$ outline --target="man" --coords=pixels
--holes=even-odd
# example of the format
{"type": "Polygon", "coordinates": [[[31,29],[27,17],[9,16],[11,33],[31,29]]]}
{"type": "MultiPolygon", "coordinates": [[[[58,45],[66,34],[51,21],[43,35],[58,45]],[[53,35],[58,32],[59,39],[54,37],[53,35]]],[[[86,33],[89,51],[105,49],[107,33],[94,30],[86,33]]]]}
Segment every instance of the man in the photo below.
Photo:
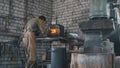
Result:
{"type": "Polygon", "coordinates": [[[29,21],[28,22],[25,27],[24,31],[24,35],[23,42],[26,46],[27,50],[26,52],[28,52],[26,54],[27,58],[27,62],[25,68],[37,68],[36,65],[37,67],[36,63],[37,57],[36,53],[36,49],[35,36],[39,34],[40,35],[45,35],[46,32],[47,34],[47,29],[45,28],[45,24],[46,18],[43,16],[39,16],[39,17],[32,19],[29,21]]]}

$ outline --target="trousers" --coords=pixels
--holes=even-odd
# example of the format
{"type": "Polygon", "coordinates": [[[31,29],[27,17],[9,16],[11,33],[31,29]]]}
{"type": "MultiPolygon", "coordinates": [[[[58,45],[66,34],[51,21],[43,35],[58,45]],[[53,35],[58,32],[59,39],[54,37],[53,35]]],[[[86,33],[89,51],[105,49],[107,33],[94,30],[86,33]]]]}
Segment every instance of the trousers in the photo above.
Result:
{"type": "Polygon", "coordinates": [[[29,32],[27,31],[24,35],[23,42],[26,48],[26,57],[27,61],[25,65],[25,68],[37,68],[37,64],[36,60],[37,60],[36,47],[35,37],[35,33],[33,32],[29,32]]]}

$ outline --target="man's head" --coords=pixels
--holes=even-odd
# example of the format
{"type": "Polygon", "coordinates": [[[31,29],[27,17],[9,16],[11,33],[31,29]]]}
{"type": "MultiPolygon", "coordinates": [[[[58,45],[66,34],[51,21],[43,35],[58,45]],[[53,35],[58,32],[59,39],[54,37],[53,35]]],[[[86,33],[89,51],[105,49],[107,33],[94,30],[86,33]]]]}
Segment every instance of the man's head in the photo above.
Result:
{"type": "Polygon", "coordinates": [[[39,16],[39,20],[40,19],[44,21],[46,21],[46,17],[44,16],[39,16]]]}

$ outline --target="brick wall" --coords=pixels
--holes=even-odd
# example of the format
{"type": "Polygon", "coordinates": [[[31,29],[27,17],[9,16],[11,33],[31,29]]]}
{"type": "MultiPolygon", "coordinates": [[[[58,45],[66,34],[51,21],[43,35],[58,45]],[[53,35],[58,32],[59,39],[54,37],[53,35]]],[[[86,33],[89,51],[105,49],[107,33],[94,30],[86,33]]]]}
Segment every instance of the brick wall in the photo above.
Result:
{"type": "MultiPolygon", "coordinates": [[[[79,28],[78,23],[82,21],[88,20],[88,12],[89,7],[88,0],[29,0],[26,2],[27,0],[0,0],[0,31],[4,31],[3,32],[6,30],[8,32],[18,33],[22,33],[25,19],[27,22],[30,19],[39,15],[43,15],[47,17],[47,23],[51,23],[52,19],[53,17],[53,19],[57,17],[57,23],[65,26],[65,29],[69,31],[70,32],[81,32],[79,28]],[[26,4],[27,4],[29,5],[26,6],[26,4]],[[26,8],[27,7],[27,10],[26,8]]],[[[13,44],[11,41],[8,45],[8,43],[4,43],[3,40],[12,40],[17,39],[17,38],[9,36],[2,36],[1,34],[0,39],[0,46],[4,46],[6,47],[2,48],[3,50],[3,56],[1,56],[0,61],[1,67],[4,68],[16,68],[20,67],[20,63],[22,65],[21,61],[18,61],[21,59],[17,59],[18,63],[17,61],[17,65],[12,62],[11,64],[11,57],[15,54],[11,55],[14,51],[10,51],[10,54],[8,48],[10,48],[11,50],[16,49],[16,46],[14,46],[18,44],[13,44]],[[11,49],[12,47],[13,49],[11,49]],[[7,51],[8,49],[8,53],[7,51]],[[7,53],[4,53],[5,52],[7,53]],[[2,62],[4,63],[1,63],[2,62]]],[[[41,53],[45,51],[50,47],[50,43],[46,43],[42,42],[44,43],[37,43],[38,56],[39,58],[37,59],[40,59],[41,53]],[[49,45],[49,46],[45,46],[45,45],[49,45]]],[[[50,56],[49,58],[46,59],[50,59],[50,56]]],[[[22,48],[21,49],[22,51],[22,48]]]]}
{"type": "Polygon", "coordinates": [[[24,20],[26,19],[27,21],[34,17],[41,15],[43,15],[47,17],[47,23],[50,23],[51,22],[52,14],[52,0],[27,0],[29,1],[25,0],[8,0],[10,1],[6,0],[1,0],[0,3],[0,31],[1,31],[5,32],[4,31],[16,33],[22,33],[24,24],[25,23],[24,20]],[[26,7],[26,2],[27,4],[27,10],[26,7]],[[28,16],[27,17],[27,18],[24,17],[28,16]],[[27,11],[27,15],[26,13],[27,11]]]}
{"type": "Polygon", "coordinates": [[[6,30],[11,32],[20,33],[21,33],[23,29],[21,28],[23,28],[25,16],[27,16],[26,20],[28,20],[39,15],[43,15],[47,17],[47,22],[50,23],[51,23],[52,17],[55,18],[57,17],[57,23],[58,23],[65,26],[65,29],[69,31],[70,32],[76,32],[80,31],[79,26],[78,28],[78,23],[82,21],[88,20],[89,5],[89,1],[87,0],[28,0],[27,4],[27,9],[25,9],[26,4],[26,0],[8,0],[10,1],[5,0],[1,0],[0,3],[1,7],[0,5],[0,30],[6,30]]]}
{"type": "MultiPolygon", "coordinates": [[[[13,36],[7,36],[8,34],[9,33],[17,34],[18,32],[18,34],[22,33],[25,21],[25,20],[27,21],[34,17],[41,15],[43,15],[47,17],[47,21],[45,22],[49,23],[51,22],[52,16],[52,0],[28,0],[28,3],[27,1],[26,3],[27,0],[0,0],[0,33],[2,33],[7,34],[6,36],[4,35],[0,35],[0,68],[25,68],[23,67],[25,63],[24,63],[20,60],[24,59],[23,60],[25,59],[24,49],[23,47],[19,47],[19,44],[18,46],[17,41],[19,41],[19,39],[17,37],[13,36]],[[11,40],[13,40],[16,39],[16,42],[16,43],[11,40]],[[27,7],[27,9],[25,8],[27,7]],[[26,5],[27,3],[27,6],[26,5]],[[19,53],[20,52],[22,53],[19,53]]],[[[46,47],[42,47],[43,44],[46,45],[50,45],[51,44],[38,43],[37,44],[37,53],[38,59],[42,58],[39,56],[41,56],[41,52],[45,51],[46,48],[47,50],[47,46],[46,47]],[[43,50],[40,49],[45,49],[43,50]]]]}
{"type": "Polygon", "coordinates": [[[67,30],[71,32],[76,32],[80,31],[78,25],[79,22],[83,21],[88,20],[89,5],[89,4],[88,0],[54,0],[53,3],[53,18],[57,18],[57,23],[64,25],[67,30]]]}
{"type": "Polygon", "coordinates": [[[29,0],[28,3],[28,20],[32,18],[33,17],[35,17],[39,15],[43,15],[47,17],[47,23],[51,23],[52,13],[52,0],[29,0]]]}

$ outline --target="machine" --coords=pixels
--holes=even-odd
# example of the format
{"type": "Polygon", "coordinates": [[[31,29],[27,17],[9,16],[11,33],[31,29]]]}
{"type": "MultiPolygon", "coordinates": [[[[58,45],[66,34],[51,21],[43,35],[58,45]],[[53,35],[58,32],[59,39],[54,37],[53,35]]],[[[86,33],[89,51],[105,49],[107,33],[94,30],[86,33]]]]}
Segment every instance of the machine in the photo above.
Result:
{"type": "MultiPolygon", "coordinates": [[[[59,24],[51,24],[49,28],[47,37],[43,38],[37,38],[37,40],[42,41],[46,41],[51,43],[51,68],[67,68],[68,64],[67,65],[68,61],[67,56],[68,56],[66,46],[67,48],[68,43],[71,42],[72,42],[73,44],[74,40],[80,41],[82,44],[83,42],[83,41],[79,36],[78,34],[73,33],[69,33],[65,32],[64,28],[65,27],[59,24]]],[[[74,42],[77,43],[78,43],[78,42],[74,42]]]]}
{"type": "MultiPolygon", "coordinates": [[[[114,39],[116,33],[118,33],[119,27],[119,21],[118,17],[119,17],[117,5],[118,6],[116,3],[116,0],[90,0],[90,8],[89,19],[88,21],[80,22],[79,26],[83,32],[85,36],[84,47],[83,47],[84,49],[82,53],[79,53],[75,56],[73,55],[75,54],[71,54],[75,57],[78,57],[76,58],[78,59],[73,58],[75,59],[74,65],[73,63],[71,63],[73,67],[72,68],[99,68],[97,67],[102,68],[114,68],[114,58],[113,60],[114,56],[114,45],[110,40],[114,39]],[[78,65],[75,67],[75,66],[77,63],[78,65]],[[77,60],[76,62],[75,60],[77,60]],[[108,59],[110,60],[107,60],[108,59]],[[81,67],[78,67],[79,66],[81,67]]],[[[120,40],[118,38],[118,40],[119,42],[120,40]]],[[[117,37],[119,38],[119,35],[117,37]]]]}
{"type": "Polygon", "coordinates": [[[51,25],[49,29],[49,32],[48,37],[53,38],[55,39],[53,41],[52,39],[51,46],[51,68],[67,68],[68,64],[66,63],[68,63],[67,56],[68,55],[66,49],[67,45],[65,44],[71,42],[73,40],[78,40],[78,37],[80,39],[77,35],[77,38],[75,34],[67,33],[65,32],[64,28],[65,27],[59,24],[53,24],[55,25],[51,25]]]}
{"type": "MultiPolygon", "coordinates": [[[[112,37],[113,35],[117,33],[117,31],[119,28],[118,29],[119,24],[118,19],[119,21],[118,16],[119,16],[118,13],[118,8],[115,6],[119,6],[116,3],[118,2],[115,0],[90,0],[90,10],[89,17],[89,21],[81,22],[80,25],[79,25],[83,32],[84,32],[85,36],[85,45],[84,43],[85,48],[85,52],[98,52],[96,51],[101,52],[105,52],[105,48],[103,44],[102,43],[108,39],[111,40],[115,37],[112,37]]],[[[109,42],[110,44],[110,41],[109,42]]]]}

